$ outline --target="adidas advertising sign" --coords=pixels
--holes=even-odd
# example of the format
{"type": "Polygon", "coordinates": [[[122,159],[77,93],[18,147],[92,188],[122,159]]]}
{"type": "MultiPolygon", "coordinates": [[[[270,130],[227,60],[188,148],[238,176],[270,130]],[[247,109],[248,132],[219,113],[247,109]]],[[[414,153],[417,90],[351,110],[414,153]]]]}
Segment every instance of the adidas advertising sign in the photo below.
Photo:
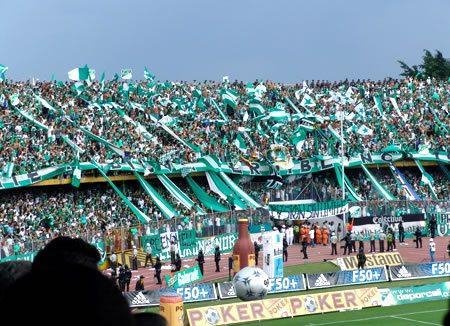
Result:
{"type": "Polygon", "coordinates": [[[396,266],[390,266],[390,277],[392,281],[407,279],[415,279],[435,277],[450,277],[450,260],[445,262],[438,262],[417,264],[396,266]]]}
{"type": "Polygon", "coordinates": [[[386,267],[377,267],[375,268],[370,268],[348,271],[342,271],[329,273],[311,274],[306,274],[307,284],[309,289],[319,288],[323,288],[356,284],[363,284],[370,283],[383,282],[388,281],[386,267]]]}
{"type": "Polygon", "coordinates": [[[216,300],[217,298],[217,293],[215,287],[213,283],[200,283],[195,285],[185,287],[181,287],[175,290],[171,289],[164,289],[153,291],[149,290],[139,291],[125,292],[124,295],[128,302],[131,307],[135,307],[158,306],[160,303],[160,296],[166,293],[173,293],[175,292],[183,298],[183,302],[187,303],[192,302],[216,300]]]}
{"type": "MultiPolygon", "coordinates": [[[[291,275],[286,277],[274,278],[269,278],[269,294],[274,293],[282,293],[298,291],[306,290],[305,282],[303,275],[291,275]]],[[[219,298],[222,299],[227,299],[236,297],[235,291],[232,282],[217,283],[219,298]]]]}

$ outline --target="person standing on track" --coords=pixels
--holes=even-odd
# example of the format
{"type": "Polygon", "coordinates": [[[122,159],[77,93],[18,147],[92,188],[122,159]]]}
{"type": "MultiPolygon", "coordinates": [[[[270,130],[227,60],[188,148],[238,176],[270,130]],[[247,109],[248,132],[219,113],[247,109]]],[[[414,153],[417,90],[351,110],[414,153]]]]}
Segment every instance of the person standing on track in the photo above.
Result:
{"type": "Polygon", "coordinates": [[[404,227],[402,221],[400,221],[398,225],[399,239],[400,244],[404,244],[405,234],[405,233],[404,227]]]}
{"type": "Polygon", "coordinates": [[[219,248],[218,244],[215,248],[214,259],[216,268],[215,272],[220,272],[220,267],[219,265],[221,258],[220,246],[219,248]]]}
{"type": "Polygon", "coordinates": [[[384,247],[386,236],[386,235],[383,230],[384,229],[381,229],[379,235],[379,252],[381,253],[385,251],[385,245],[384,247]]]}
{"type": "Polygon", "coordinates": [[[157,255],[155,265],[154,264],[155,271],[154,277],[158,278],[157,279],[157,283],[155,284],[162,284],[161,279],[161,274],[162,264],[160,259],[157,255]]]}
{"type": "Polygon", "coordinates": [[[337,255],[337,242],[338,240],[336,235],[335,232],[333,232],[331,233],[331,237],[330,239],[332,251],[331,250],[331,255],[337,255]]]}
{"type": "Polygon", "coordinates": [[[376,252],[375,243],[375,234],[374,230],[371,230],[370,233],[369,237],[370,241],[370,253],[376,252]]]}
{"type": "Polygon", "coordinates": [[[358,269],[364,269],[365,267],[366,260],[366,256],[363,248],[359,248],[359,251],[357,255],[358,267],[358,269]]]}
{"type": "Polygon", "coordinates": [[[417,227],[414,234],[416,238],[415,240],[416,244],[416,248],[419,248],[419,244],[421,249],[422,247],[422,233],[418,225],[417,227]]]}
{"type": "Polygon", "coordinates": [[[430,261],[433,262],[434,262],[434,259],[436,250],[436,246],[433,238],[430,238],[429,246],[430,256],[430,261]]]}
{"type": "Polygon", "coordinates": [[[286,235],[283,239],[283,261],[286,262],[288,261],[288,245],[289,247],[286,237],[286,235]]]}
{"type": "Polygon", "coordinates": [[[204,273],[204,265],[205,261],[204,256],[202,249],[200,249],[197,256],[196,260],[198,263],[199,268],[202,275],[203,277],[204,273]]]}

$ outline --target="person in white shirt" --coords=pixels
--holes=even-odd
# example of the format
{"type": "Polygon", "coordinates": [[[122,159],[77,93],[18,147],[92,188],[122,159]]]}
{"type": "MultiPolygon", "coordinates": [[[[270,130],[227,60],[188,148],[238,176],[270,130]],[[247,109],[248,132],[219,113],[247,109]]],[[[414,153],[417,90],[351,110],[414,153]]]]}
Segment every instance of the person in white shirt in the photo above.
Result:
{"type": "Polygon", "coordinates": [[[311,229],[309,231],[310,242],[310,246],[313,247],[315,246],[315,231],[313,227],[311,227],[311,229]]]}
{"type": "Polygon", "coordinates": [[[436,250],[436,246],[433,238],[430,238],[429,248],[430,254],[430,261],[433,262],[434,262],[434,259],[436,250]]]}

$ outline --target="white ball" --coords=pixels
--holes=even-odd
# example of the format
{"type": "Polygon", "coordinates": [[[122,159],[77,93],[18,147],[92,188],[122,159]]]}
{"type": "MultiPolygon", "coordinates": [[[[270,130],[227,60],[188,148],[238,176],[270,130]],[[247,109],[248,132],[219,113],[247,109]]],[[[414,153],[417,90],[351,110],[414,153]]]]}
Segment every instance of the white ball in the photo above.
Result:
{"type": "Polygon", "coordinates": [[[269,287],[269,278],[267,274],[261,269],[257,267],[245,267],[236,274],[233,279],[233,283],[235,290],[236,296],[242,300],[247,301],[261,299],[265,297],[268,291],[269,287]]]}

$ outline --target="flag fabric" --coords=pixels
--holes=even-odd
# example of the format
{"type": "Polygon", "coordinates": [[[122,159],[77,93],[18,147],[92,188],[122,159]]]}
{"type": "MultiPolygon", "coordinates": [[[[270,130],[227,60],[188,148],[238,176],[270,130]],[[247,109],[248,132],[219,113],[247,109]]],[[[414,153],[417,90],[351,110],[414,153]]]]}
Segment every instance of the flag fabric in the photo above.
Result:
{"type": "Polygon", "coordinates": [[[72,176],[71,185],[74,187],[78,188],[80,186],[81,180],[81,171],[77,165],[73,171],[72,176]]]}
{"type": "Polygon", "coordinates": [[[306,131],[301,127],[300,127],[292,134],[291,138],[291,142],[296,148],[298,152],[300,152],[306,139],[307,135],[306,131]]]}
{"type": "Polygon", "coordinates": [[[9,68],[1,64],[0,65],[0,82],[4,81],[6,79],[5,74],[8,69],[9,68]]]}
{"type": "Polygon", "coordinates": [[[423,172],[421,178],[421,184],[431,186],[434,184],[434,181],[432,177],[429,173],[425,172],[423,172]]]}
{"type": "Polygon", "coordinates": [[[363,136],[369,136],[373,135],[373,130],[365,125],[361,125],[356,132],[357,133],[363,136]]]}
{"type": "Polygon", "coordinates": [[[10,162],[8,164],[7,162],[3,169],[3,177],[7,178],[11,178],[13,174],[14,164],[15,163],[10,162]]]}
{"type": "Polygon", "coordinates": [[[146,80],[153,81],[155,79],[155,75],[146,68],[148,67],[145,67],[144,72],[144,77],[146,80]]]}
{"type": "Polygon", "coordinates": [[[305,107],[309,107],[316,106],[316,104],[312,97],[309,94],[305,94],[300,104],[301,106],[305,107]]]}
{"type": "Polygon", "coordinates": [[[70,80],[77,81],[81,81],[90,79],[91,75],[90,73],[90,69],[86,66],[85,67],[77,68],[74,69],[68,72],[68,77],[70,80]]]}
{"type": "Polygon", "coordinates": [[[254,113],[255,116],[265,115],[265,110],[263,106],[258,102],[252,102],[254,103],[250,103],[249,106],[250,111],[254,113]]]}
{"type": "Polygon", "coordinates": [[[375,104],[375,106],[373,106],[377,109],[381,116],[385,115],[384,114],[382,103],[381,97],[380,95],[376,95],[373,97],[375,104]]]}
{"type": "Polygon", "coordinates": [[[132,69],[122,69],[121,71],[121,75],[120,77],[125,80],[129,80],[132,79],[132,69]]]}
{"type": "Polygon", "coordinates": [[[222,89],[221,92],[222,99],[222,103],[225,105],[229,105],[230,107],[234,108],[237,106],[238,98],[237,94],[234,90],[228,89],[222,89]]]}
{"type": "Polygon", "coordinates": [[[234,142],[234,144],[241,152],[246,153],[247,151],[247,146],[244,137],[239,133],[238,133],[236,138],[234,142]]]}

